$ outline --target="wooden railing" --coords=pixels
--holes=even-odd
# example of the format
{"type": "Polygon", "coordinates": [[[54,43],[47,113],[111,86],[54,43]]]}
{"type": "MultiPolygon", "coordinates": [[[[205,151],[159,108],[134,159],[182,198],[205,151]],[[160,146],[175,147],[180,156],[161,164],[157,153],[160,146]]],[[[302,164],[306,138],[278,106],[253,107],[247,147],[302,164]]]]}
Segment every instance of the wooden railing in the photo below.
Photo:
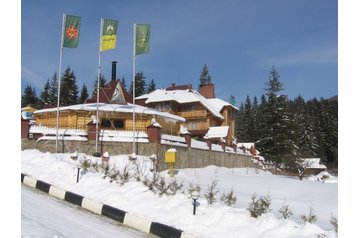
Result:
{"type": "Polygon", "coordinates": [[[207,115],[207,111],[205,110],[198,110],[196,111],[189,111],[179,112],[178,115],[185,118],[205,118],[207,115]]]}

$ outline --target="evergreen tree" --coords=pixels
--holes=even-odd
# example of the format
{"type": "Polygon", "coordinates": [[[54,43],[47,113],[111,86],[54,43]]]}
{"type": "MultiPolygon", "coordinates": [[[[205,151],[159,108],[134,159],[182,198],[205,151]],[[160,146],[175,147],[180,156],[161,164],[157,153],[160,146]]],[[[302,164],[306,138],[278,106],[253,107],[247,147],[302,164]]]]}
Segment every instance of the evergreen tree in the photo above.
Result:
{"type": "Polygon", "coordinates": [[[21,107],[32,106],[36,108],[38,108],[39,104],[39,100],[36,94],[36,90],[30,86],[26,86],[24,90],[24,93],[21,98],[21,107]]]}
{"type": "Polygon", "coordinates": [[[79,99],[78,103],[81,104],[85,103],[85,102],[88,98],[89,96],[87,87],[85,83],[84,82],[81,90],[79,99]]]}
{"type": "Polygon", "coordinates": [[[50,81],[49,86],[49,105],[54,106],[56,105],[57,107],[57,103],[58,97],[57,99],[58,91],[58,80],[57,73],[54,73],[54,74],[50,81]]]}
{"type": "Polygon", "coordinates": [[[127,87],[126,82],[124,77],[123,77],[120,82],[124,90],[127,90],[127,87]]]}
{"type": "Polygon", "coordinates": [[[244,106],[244,114],[243,119],[244,133],[246,138],[246,142],[248,142],[253,141],[252,130],[254,126],[253,123],[252,107],[251,100],[247,94],[246,100],[244,106]]]}
{"type": "Polygon", "coordinates": [[[156,90],[156,85],[153,79],[152,79],[148,85],[147,89],[147,93],[150,93],[156,90]]]}
{"type": "Polygon", "coordinates": [[[73,71],[72,71],[69,66],[65,71],[64,75],[62,76],[61,85],[60,106],[65,106],[77,104],[78,100],[78,88],[76,78],[73,71]]]}
{"type": "Polygon", "coordinates": [[[40,107],[42,108],[46,106],[51,105],[50,98],[51,98],[50,93],[50,80],[48,79],[45,84],[43,89],[40,95],[40,107]]]}
{"type": "MultiPolygon", "coordinates": [[[[140,73],[136,73],[135,78],[135,97],[141,96],[142,95],[146,93],[146,84],[144,79],[147,78],[143,76],[143,72],[138,72],[140,73]]],[[[130,95],[133,95],[133,84],[131,84],[129,92],[130,95]]]]}
{"type": "Polygon", "coordinates": [[[280,75],[273,65],[267,84],[266,82],[267,88],[265,89],[268,100],[268,104],[267,102],[268,112],[265,116],[267,120],[267,139],[262,138],[258,144],[259,149],[265,158],[276,163],[278,166],[284,161],[287,165],[288,160],[296,158],[297,154],[295,142],[292,138],[293,133],[292,126],[292,119],[288,112],[287,96],[278,94],[279,92],[283,90],[283,84],[279,80],[280,75]]]}
{"type": "Polygon", "coordinates": [[[261,97],[261,101],[258,109],[257,118],[257,133],[258,135],[256,139],[254,140],[256,141],[263,138],[266,138],[268,134],[267,121],[267,116],[269,113],[266,98],[264,94],[261,97]]]}
{"type": "Polygon", "coordinates": [[[305,102],[301,95],[300,95],[292,101],[293,106],[292,110],[294,115],[296,128],[295,129],[297,137],[297,145],[299,149],[298,154],[301,158],[309,158],[314,157],[318,154],[314,153],[318,146],[316,138],[313,131],[312,121],[311,116],[307,113],[306,106],[305,102]]]}
{"type": "MultiPolygon", "coordinates": [[[[97,77],[93,85],[92,97],[94,97],[98,94],[97,93],[98,82],[97,77]]],[[[106,83],[106,79],[105,78],[101,73],[100,78],[99,87],[100,91],[105,85],[106,83]]],[[[124,78],[123,79],[124,81],[124,78]]]]}
{"type": "Polygon", "coordinates": [[[321,138],[320,148],[321,152],[321,156],[320,156],[325,163],[333,165],[336,167],[338,166],[338,102],[333,100],[325,100],[321,99],[319,103],[321,108],[319,116],[320,120],[321,130],[320,132],[321,138]]]}
{"type": "Polygon", "coordinates": [[[251,112],[252,110],[252,127],[251,129],[252,141],[256,141],[260,138],[261,138],[259,133],[260,129],[260,124],[259,120],[261,119],[260,114],[258,100],[256,96],[254,96],[252,107],[251,112]]]}
{"type": "Polygon", "coordinates": [[[210,74],[209,76],[209,71],[207,65],[205,64],[200,75],[199,82],[200,80],[200,85],[203,85],[212,84],[212,80],[210,74]]]}
{"type": "Polygon", "coordinates": [[[243,103],[241,103],[236,117],[235,126],[235,137],[239,140],[237,141],[243,142],[247,141],[247,137],[246,132],[247,131],[246,127],[245,118],[244,107],[243,103]]]}

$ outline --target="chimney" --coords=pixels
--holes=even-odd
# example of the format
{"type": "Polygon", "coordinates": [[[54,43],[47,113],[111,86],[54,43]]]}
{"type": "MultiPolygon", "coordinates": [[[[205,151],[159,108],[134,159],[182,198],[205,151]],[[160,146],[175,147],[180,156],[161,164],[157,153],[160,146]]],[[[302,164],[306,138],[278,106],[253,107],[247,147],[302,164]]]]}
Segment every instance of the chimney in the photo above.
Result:
{"type": "Polygon", "coordinates": [[[116,61],[112,61],[112,71],[111,80],[116,80],[116,64],[117,62],[116,61]]]}
{"type": "Polygon", "coordinates": [[[204,97],[209,99],[211,98],[215,98],[215,91],[214,84],[203,84],[205,85],[200,85],[199,88],[199,93],[204,97]]]}

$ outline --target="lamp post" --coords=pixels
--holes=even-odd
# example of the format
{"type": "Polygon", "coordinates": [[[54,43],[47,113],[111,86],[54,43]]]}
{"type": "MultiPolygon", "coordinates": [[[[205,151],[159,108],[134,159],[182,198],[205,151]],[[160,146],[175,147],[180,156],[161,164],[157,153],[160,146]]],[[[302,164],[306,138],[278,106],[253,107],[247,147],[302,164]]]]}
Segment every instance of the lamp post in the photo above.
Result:
{"type": "Polygon", "coordinates": [[[77,184],[79,181],[79,174],[81,167],[81,165],[79,164],[76,165],[77,169],[77,184]]]}
{"type": "Polygon", "coordinates": [[[196,190],[195,190],[191,193],[191,197],[193,200],[193,215],[197,214],[196,213],[196,202],[200,195],[198,191],[196,190]]]}

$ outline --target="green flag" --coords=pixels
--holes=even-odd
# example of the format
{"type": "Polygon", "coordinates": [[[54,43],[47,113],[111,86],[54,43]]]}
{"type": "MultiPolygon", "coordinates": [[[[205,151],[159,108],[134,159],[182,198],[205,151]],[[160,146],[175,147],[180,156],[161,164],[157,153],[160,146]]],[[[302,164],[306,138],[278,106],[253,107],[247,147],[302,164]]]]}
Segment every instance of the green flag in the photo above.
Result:
{"type": "Polygon", "coordinates": [[[150,32],[150,25],[148,24],[137,24],[136,27],[136,44],[135,55],[144,54],[149,52],[149,48],[150,32]]]}
{"type": "Polygon", "coordinates": [[[234,107],[236,105],[236,101],[235,97],[231,95],[229,99],[229,103],[233,105],[234,107]]]}
{"type": "Polygon", "coordinates": [[[104,19],[102,30],[101,47],[100,51],[103,51],[113,49],[116,47],[117,31],[118,25],[118,21],[116,20],[112,20],[104,19]]]}
{"type": "Polygon", "coordinates": [[[65,15],[65,20],[63,36],[63,47],[72,48],[77,48],[79,40],[80,28],[80,23],[81,17],[68,15],[65,15]]]}

